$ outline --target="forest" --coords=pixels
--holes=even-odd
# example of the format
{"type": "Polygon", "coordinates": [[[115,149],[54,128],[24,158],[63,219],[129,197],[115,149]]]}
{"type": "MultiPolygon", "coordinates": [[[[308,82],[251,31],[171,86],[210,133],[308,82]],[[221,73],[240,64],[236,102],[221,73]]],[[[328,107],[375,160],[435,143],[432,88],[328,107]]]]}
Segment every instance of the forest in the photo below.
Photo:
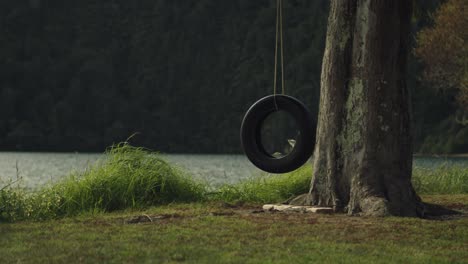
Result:
{"type": "MultiPolygon", "coordinates": [[[[101,151],[113,144],[130,138],[133,144],[168,153],[240,153],[239,128],[243,115],[250,105],[258,99],[272,93],[273,86],[275,29],[275,2],[266,0],[240,0],[234,1],[188,0],[181,1],[151,0],[128,1],[120,0],[93,0],[71,1],[49,0],[0,1],[0,151],[101,151]]],[[[318,109],[320,78],[329,4],[328,0],[287,0],[284,4],[284,44],[286,93],[304,101],[316,117],[318,109]]],[[[448,89],[435,89],[424,80],[424,65],[413,52],[409,61],[407,81],[412,95],[412,123],[414,152],[425,154],[468,153],[468,124],[458,121],[466,109],[457,101],[455,91],[448,89]]],[[[415,0],[412,27],[414,47],[417,32],[433,25],[433,13],[444,0],[415,0]]]]}

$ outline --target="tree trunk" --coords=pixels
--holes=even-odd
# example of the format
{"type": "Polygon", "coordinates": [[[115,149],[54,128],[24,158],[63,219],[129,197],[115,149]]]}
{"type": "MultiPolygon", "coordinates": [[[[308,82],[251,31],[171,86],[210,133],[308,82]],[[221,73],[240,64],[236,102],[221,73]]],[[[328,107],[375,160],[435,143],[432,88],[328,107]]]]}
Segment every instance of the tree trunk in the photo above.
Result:
{"type": "Polygon", "coordinates": [[[331,4],[321,78],[321,94],[316,146],[314,152],[313,171],[310,192],[290,201],[291,204],[332,206],[337,210],[353,214],[382,216],[386,215],[417,216],[423,214],[423,204],[415,192],[411,183],[412,163],[412,150],[410,126],[409,96],[405,78],[411,11],[411,0],[332,0],[331,4]]]}

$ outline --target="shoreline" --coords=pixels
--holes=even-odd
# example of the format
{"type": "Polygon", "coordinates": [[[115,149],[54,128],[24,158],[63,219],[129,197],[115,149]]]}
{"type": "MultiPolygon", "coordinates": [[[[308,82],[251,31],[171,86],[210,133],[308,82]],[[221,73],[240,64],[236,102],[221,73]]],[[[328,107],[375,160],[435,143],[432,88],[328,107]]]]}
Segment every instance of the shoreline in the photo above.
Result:
{"type": "Polygon", "coordinates": [[[468,153],[458,154],[423,154],[417,153],[412,155],[414,156],[413,157],[423,157],[440,158],[468,158],[468,153]]]}

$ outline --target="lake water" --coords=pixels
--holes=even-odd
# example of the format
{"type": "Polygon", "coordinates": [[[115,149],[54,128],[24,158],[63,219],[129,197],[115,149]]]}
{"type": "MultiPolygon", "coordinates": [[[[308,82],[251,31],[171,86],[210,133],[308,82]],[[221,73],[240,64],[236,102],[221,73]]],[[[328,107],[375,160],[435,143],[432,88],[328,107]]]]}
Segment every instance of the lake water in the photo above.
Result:
{"type": "MultiPolygon", "coordinates": [[[[33,153],[11,152],[0,152],[0,186],[11,179],[16,179],[17,175],[22,177],[21,185],[28,188],[36,188],[59,180],[67,175],[72,171],[83,171],[87,167],[91,165],[99,159],[105,157],[101,154],[65,153],[33,153]]],[[[197,155],[171,154],[169,155],[164,155],[168,161],[188,170],[195,178],[204,180],[214,187],[218,186],[225,183],[236,183],[249,178],[258,177],[264,173],[252,165],[244,155],[197,155]]],[[[446,158],[424,157],[414,157],[414,167],[433,168],[445,164],[451,166],[455,165],[468,168],[468,158],[446,158]]]]}
{"type": "MultiPolygon", "coordinates": [[[[82,171],[105,156],[101,154],[65,153],[32,153],[10,152],[0,152],[0,185],[10,179],[16,179],[17,175],[22,176],[22,186],[29,188],[33,188],[55,182],[64,177],[73,171],[82,171]]],[[[262,172],[251,164],[244,155],[194,155],[172,154],[170,155],[163,155],[168,161],[189,171],[195,178],[203,180],[214,186],[218,186],[224,183],[235,183],[258,175],[262,172]]]]}

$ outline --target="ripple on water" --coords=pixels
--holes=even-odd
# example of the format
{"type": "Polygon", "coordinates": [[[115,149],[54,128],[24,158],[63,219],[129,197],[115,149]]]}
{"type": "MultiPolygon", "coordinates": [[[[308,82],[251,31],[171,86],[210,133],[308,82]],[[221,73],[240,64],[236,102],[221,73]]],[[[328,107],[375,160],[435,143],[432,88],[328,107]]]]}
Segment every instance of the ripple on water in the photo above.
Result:
{"type": "MultiPolygon", "coordinates": [[[[59,180],[67,175],[72,171],[82,171],[87,167],[94,163],[105,155],[101,154],[79,153],[35,153],[13,152],[0,152],[0,182],[4,182],[10,179],[15,179],[17,174],[16,165],[18,163],[18,171],[20,176],[23,177],[22,186],[29,188],[36,188],[59,180]]],[[[204,181],[214,188],[223,184],[230,184],[239,182],[250,178],[257,177],[263,173],[251,164],[244,155],[221,155],[187,154],[170,154],[165,156],[167,160],[189,171],[195,178],[204,181]]],[[[448,158],[426,157],[415,157],[414,162],[415,167],[435,168],[444,164],[450,166],[456,165],[468,167],[468,158],[448,158]]]]}

